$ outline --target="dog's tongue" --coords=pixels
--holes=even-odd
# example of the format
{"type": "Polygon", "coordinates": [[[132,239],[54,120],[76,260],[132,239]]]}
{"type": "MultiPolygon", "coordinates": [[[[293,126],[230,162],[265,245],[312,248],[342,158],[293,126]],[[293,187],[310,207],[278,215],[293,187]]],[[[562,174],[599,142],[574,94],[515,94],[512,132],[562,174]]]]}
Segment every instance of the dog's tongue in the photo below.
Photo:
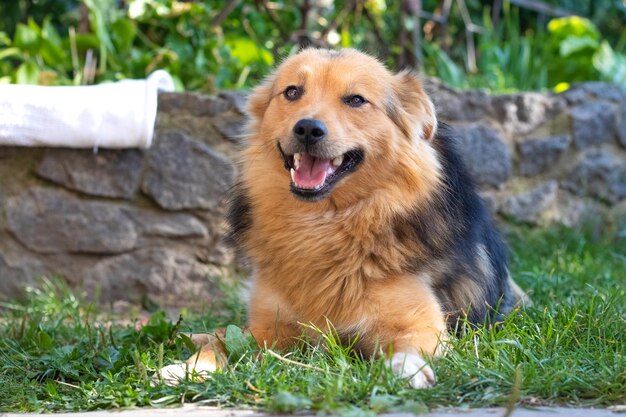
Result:
{"type": "Polygon", "coordinates": [[[327,174],[333,170],[331,159],[325,159],[317,158],[307,153],[301,153],[298,169],[295,170],[293,177],[293,181],[296,186],[303,188],[317,188],[322,186],[326,178],[327,174]]]}

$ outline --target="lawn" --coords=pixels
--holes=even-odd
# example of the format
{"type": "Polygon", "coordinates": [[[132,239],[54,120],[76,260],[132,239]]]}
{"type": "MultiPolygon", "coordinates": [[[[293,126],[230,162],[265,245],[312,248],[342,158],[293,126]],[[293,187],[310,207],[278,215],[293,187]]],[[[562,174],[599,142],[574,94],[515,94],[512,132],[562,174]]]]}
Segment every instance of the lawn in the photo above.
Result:
{"type": "Polygon", "coordinates": [[[138,406],[168,406],[190,401],[227,407],[251,407],[273,411],[331,411],[357,415],[386,411],[418,411],[445,406],[470,407],[516,404],[539,405],[604,406],[626,402],[626,233],[602,233],[561,228],[540,231],[511,226],[508,233],[513,274],[522,287],[531,291],[534,307],[510,316],[498,330],[480,329],[468,330],[454,342],[454,352],[433,362],[439,381],[434,389],[416,391],[407,388],[404,383],[388,371],[382,359],[364,360],[337,344],[332,333],[325,334],[326,345],[302,351],[256,354],[249,341],[232,325],[225,338],[230,354],[229,369],[211,375],[206,382],[183,382],[175,388],[152,382],[156,367],[186,358],[190,346],[183,332],[208,330],[232,324],[244,326],[245,306],[238,300],[236,288],[227,289],[225,300],[201,313],[183,312],[181,320],[172,322],[161,312],[154,312],[148,322],[139,324],[82,301],[79,295],[54,281],[46,281],[42,289],[30,291],[24,302],[3,302],[0,321],[0,411],[40,412],[71,411],[138,406]]]}

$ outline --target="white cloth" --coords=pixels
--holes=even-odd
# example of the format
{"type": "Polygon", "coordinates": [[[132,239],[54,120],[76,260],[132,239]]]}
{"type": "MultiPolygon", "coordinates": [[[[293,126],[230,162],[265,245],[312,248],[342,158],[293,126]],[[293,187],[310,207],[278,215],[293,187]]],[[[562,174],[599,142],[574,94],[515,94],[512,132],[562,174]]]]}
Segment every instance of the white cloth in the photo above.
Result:
{"type": "Polygon", "coordinates": [[[173,91],[174,84],[171,76],[165,70],[158,70],[144,80],[128,80],[91,86],[44,86],[22,85],[0,85],[0,145],[69,147],[74,148],[148,148],[152,141],[157,110],[158,90],[173,91]]]}

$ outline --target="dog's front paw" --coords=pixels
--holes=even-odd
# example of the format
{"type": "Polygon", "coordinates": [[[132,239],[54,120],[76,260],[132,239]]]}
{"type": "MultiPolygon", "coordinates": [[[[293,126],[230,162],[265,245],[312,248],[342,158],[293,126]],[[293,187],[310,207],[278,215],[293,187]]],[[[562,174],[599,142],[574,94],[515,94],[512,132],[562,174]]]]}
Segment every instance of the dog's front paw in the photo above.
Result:
{"type": "Polygon", "coordinates": [[[161,381],[165,384],[171,386],[178,385],[181,380],[189,380],[199,382],[204,381],[208,375],[216,370],[215,364],[200,362],[193,365],[186,363],[172,364],[161,368],[153,378],[153,384],[156,384],[161,381]]]}
{"type": "Polygon", "coordinates": [[[182,363],[177,364],[172,364],[159,369],[153,378],[153,385],[157,384],[161,381],[165,384],[171,386],[176,385],[182,380],[184,380],[188,377],[189,373],[188,371],[189,365],[182,363]]]}
{"type": "Polygon", "coordinates": [[[399,352],[393,354],[390,361],[392,371],[396,374],[403,378],[407,378],[409,384],[412,388],[419,389],[432,387],[436,381],[434,372],[430,366],[425,362],[423,358],[418,355],[410,353],[399,352]]]}

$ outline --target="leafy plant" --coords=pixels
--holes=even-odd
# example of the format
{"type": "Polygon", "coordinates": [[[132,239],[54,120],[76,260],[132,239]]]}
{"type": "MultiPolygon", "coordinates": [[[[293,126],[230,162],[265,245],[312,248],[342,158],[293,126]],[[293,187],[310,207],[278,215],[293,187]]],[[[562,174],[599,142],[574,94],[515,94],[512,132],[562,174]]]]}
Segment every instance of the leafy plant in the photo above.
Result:
{"type": "MultiPolygon", "coordinates": [[[[273,54],[244,35],[241,30],[224,35],[219,27],[209,24],[221,10],[220,4],[188,3],[166,0],[135,1],[127,13],[117,8],[112,0],[83,0],[82,3],[88,12],[89,32],[77,33],[72,25],[62,37],[51,22],[51,17],[46,17],[41,25],[31,19],[26,24],[18,23],[12,38],[4,32],[0,32],[0,82],[39,84],[78,84],[96,81],[114,80],[129,77],[143,77],[157,69],[168,69],[180,88],[214,91],[217,87],[228,88],[247,86],[249,74],[257,74],[255,81],[273,65],[273,54]]],[[[235,12],[228,22],[239,25],[235,12]]],[[[248,19],[260,17],[247,10],[248,19]]]]}
{"type": "MultiPolygon", "coordinates": [[[[466,55],[464,24],[459,8],[453,7],[444,33],[438,35],[433,22],[420,21],[399,2],[376,0],[353,1],[339,0],[310,7],[301,2],[244,0],[231,9],[229,1],[130,0],[127,7],[120,7],[116,0],[51,0],[49,8],[23,0],[18,0],[10,5],[0,4],[0,12],[6,12],[0,23],[0,82],[44,84],[82,84],[130,78],[142,78],[158,68],[166,69],[173,75],[178,88],[214,92],[220,89],[248,87],[255,84],[283,57],[293,53],[301,46],[311,43],[332,47],[354,47],[380,55],[392,69],[419,64],[423,71],[459,88],[487,88],[497,91],[544,89],[582,80],[605,80],[624,85],[626,81],[625,56],[626,34],[615,24],[626,15],[626,9],[616,0],[601,0],[615,15],[609,15],[588,1],[552,0],[550,2],[593,16],[611,35],[606,39],[590,20],[577,17],[554,19],[546,26],[533,15],[504,1],[501,20],[496,25],[491,20],[491,11],[478,0],[465,0],[472,22],[481,22],[481,32],[475,34],[478,72],[462,64],[466,55]],[[415,38],[427,25],[420,43],[415,38]]],[[[424,0],[424,10],[434,11],[440,2],[434,0],[424,0]]]]}
{"type": "Polygon", "coordinates": [[[503,17],[498,27],[494,27],[487,9],[483,16],[483,31],[478,37],[478,72],[467,74],[450,58],[448,54],[435,44],[424,46],[427,59],[426,71],[439,77],[447,83],[458,88],[488,88],[495,91],[528,90],[541,90],[571,83],[594,80],[608,81],[626,87],[626,55],[617,53],[601,35],[597,28],[590,20],[575,16],[550,20],[546,29],[539,27],[521,32],[519,9],[507,7],[506,1],[503,17]]]}
{"type": "Polygon", "coordinates": [[[584,81],[592,79],[600,79],[623,85],[626,89],[626,55],[616,53],[606,40],[602,40],[600,33],[593,23],[587,19],[575,16],[563,18],[554,19],[549,22],[548,27],[551,48],[559,58],[547,64],[551,79],[558,81],[584,81]]]}
{"type": "Polygon", "coordinates": [[[67,58],[67,54],[60,36],[47,17],[40,27],[32,18],[25,24],[19,23],[16,28],[15,34],[12,40],[4,33],[0,31],[0,45],[4,46],[0,51],[0,73],[14,73],[0,78],[0,82],[10,82],[30,84],[52,84],[65,81],[57,79],[63,74],[67,58]],[[6,59],[11,59],[14,63],[8,63],[6,59]],[[12,71],[15,64],[17,69],[12,71]]]}

